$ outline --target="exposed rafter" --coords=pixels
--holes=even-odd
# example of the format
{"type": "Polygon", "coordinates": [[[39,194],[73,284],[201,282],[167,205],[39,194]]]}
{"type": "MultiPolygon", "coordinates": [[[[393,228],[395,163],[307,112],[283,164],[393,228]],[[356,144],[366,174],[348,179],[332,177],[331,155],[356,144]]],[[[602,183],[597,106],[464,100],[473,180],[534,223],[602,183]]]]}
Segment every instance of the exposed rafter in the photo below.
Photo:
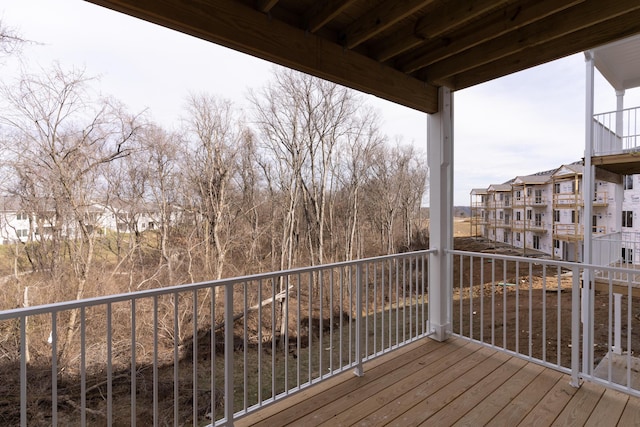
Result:
{"type": "Polygon", "coordinates": [[[279,0],[257,0],[257,8],[262,12],[267,13],[277,4],[279,0]]]}
{"type": "Polygon", "coordinates": [[[348,49],[352,49],[402,20],[422,9],[435,0],[408,0],[400,2],[393,0],[387,0],[370,10],[349,26],[340,36],[340,43],[347,47],[348,49]]]}
{"type": "Polygon", "coordinates": [[[563,39],[582,29],[589,29],[588,33],[593,32],[593,27],[636,9],[640,9],[640,3],[636,0],[619,0],[610,4],[601,2],[586,2],[569,9],[559,12],[520,29],[513,33],[506,34],[486,42],[489,46],[485,48],[481,47],[473,52],[468,51],[463,55],[453,56],[431,65],[426,69],[423,78],[436,82],[441,82],[445,79],[485,64],[493,62],[530,48],[550,43],[554,40],[563,39]],[[581,17],[579,26],[569,28],[563,27],[561,23],[577,15],[581,17]],[[477,57],[476,51],[483,52],[482,58],[477,57]]]}
{"type": "Polygon", "coordinates": [[[357,0],[324,0],[322,1],[317,1],[311,9],[306,13],[304,21],[305,23],[305,28],[312,33],[316,32],[346,9],[357,0]]]}
{"type": "Polygon", "coordinates": [[[616,24],[621,25],[622,31],[616,26],[611,25],[614,20],[605,21],[572,33],[564,37],[555,39],[547,43],[529,48],[491,63],[479,66],[457,75],[444,82],[447,85],[452,85],[461,89],[465,88],[519,71],[561,58],[563,55],[558,54],[560,48],[567,45],[582,46],[567,54],[575,54],[587,49],[587,46],[598,46],[608,43],[612,37],[627,37],[640,33],[640,8],[634,11],[628,12],[615,19],[616,24]],[[496,69],[502,70],[500,75],[496,75],[496,69]]]}
{"type": "MultiPolygon", "coordinates": [[[[491,13],[482,20],[461,28],[447,35],[447,37],[436,40],[431,44],[419,48],[397,61],[398,67],[407,73],[411,73],[438,61],[448,58],[504,35],[510,34],[530,24],[582,2],[583,0],[560,2],[556,0],[526,0],[528,1],[508,5],[491,13]]],[[[512,39],[513,44],[517,41],[512,39]]]]}
{"type": "Polygon", "coordinates": [[[398,31],[397,33],[378,45],[375,49],[378,53],[377,60],[385,61],[422,44],[426,41],[467,24],[478,17],[491,11],[500,8],[510,1],[506,0],[499,1],[495,0],[467,0],[463,2],[446,2],[437,9],[421,18],[415,23],[398,31]]]}

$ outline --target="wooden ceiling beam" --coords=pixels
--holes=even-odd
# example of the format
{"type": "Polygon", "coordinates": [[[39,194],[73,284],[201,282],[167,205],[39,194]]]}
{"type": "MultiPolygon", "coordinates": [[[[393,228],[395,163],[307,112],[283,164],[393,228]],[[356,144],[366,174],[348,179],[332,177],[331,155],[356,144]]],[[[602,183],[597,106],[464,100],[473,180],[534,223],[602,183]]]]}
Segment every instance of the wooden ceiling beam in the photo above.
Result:
{"type": "Polygon", "coordinates": [[[497,78],[561,58],[569,54],[573,54],[620,39],[632,36],[640,33],[640,9],[636,9],[615,18],[615,26],[609,21],[602,22],[540,45],[528,48],[524,50],[490,63],[475,67],[441,82],[456,90],[462,89],[497,78]],[[567,46],[573,46],[573,52],[567,52],[567,46]]]}
{"type": "Polygon", "coordinates": [[[437,82],[475,67],[495,61],[526,49],[544,44],[555,39],[560,39],[578,30],[594,26],[600,23],[636,10],[640,8],[639,0],[618,0],[612,3],[606,3],[599,0],[591,0],[559,12],[522,28],[516,31],[505,34],[495,39],[486,42],[487,46],[474,50],[469,50],[464,54],[454,56],[433,64],[426,68],[420,77],[432,82],[437,82]],[[571,22],[575,23],[568,27],[562,24],[571,22]]]}
{"type": "Polygon", "coordinates": [[[356,0],[325,0],[315,2],[314,6],[307,13],[305,17],[306,29],[312,33],[316,32],[354,3],[356,0]]]}
{"type": "Polygon", "coordinates": [[[513,4],[509,4],[494,12],[481,21],[463,27],[456,31],[447,34],[397,60],[397,66],[405,72],[411,73],[434,63],[456,55],[461,52],[475,47],[487,41],[501,36],[575,5],[586,0],[577,0],[561,2],[554,0],[525,0],[513,4]]]}
{"type": "Polygon", "coordinates": [[[412,15],[427,6],[435,0],[407,0],[403,1],[391,0],[387,0],[370,10],[354,22],[343,32],[339,36],[339,42],[344,45],[347,49],[352,49],[392,26],[398,22],[412,15]]]}
{"type": "Polygon", "coordinates": [[[230,0],[187,2],[182,0],[87,0],[93,3],[115,10],[261,58],[291,68],[421,111],[429,113],[438,112],[437,88],[380,63],[356,52],[346,50],[342,46],[277,20],[239,2],[230,0]]]}
{"type": "Polygon", "coordinates": [[[280,0],[257,0],[257,7],[260,11],[264,13],[268,13],[278,2],[280,0]]]}
{"type": "Polygon", "coordinates": [[[461,2],[446,2],[440,7],[429,13],[410,26],[400,30],[391,37],[372,50],[378,52],[377,59],[383,62],[416,47],[430,39],[439,36],[448,31],[454,30],[472,21],[478,17],[503,6],[513,0],[465,0],[461,2]]]}

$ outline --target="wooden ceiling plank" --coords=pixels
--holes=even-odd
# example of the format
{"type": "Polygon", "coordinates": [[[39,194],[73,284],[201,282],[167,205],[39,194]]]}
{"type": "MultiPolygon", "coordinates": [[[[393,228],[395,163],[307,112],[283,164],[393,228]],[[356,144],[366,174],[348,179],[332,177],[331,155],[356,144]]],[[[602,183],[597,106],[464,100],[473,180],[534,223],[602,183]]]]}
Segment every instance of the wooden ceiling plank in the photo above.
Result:
{"type": "Polygon", "coordinates": [[[556,0],[525,0],[514,4],[510,4],[494,12],[484,20],[456,31],[435,42],[436,46],[429,45],[418,49],[397,61],[398,68],[407,73],[411,73],[427,66],[455,55],[468,49],[474,48],[482,43],[523,27],[541,19],[568,8],[584,1],[580,0],[560,2],[556,0]]]}
{"type": "Polygon", "coordinates": [[[400,30],[392,36],[378,45],[372,50],[377,52],[377,60],[384,62],[423,43],[429,39],[440,35],[447,31],[455,30],[480,16],[503,6],[513,0],[465,0],[461,2],[447,2],[422,18],[415,23],[400,30]]]}
{"type": "Polygon", "coordinates": [[[387,61],[403,53],[411,50],[425,43],[425,39],[417,35],[414,30],[415,24],[412,24],[397,31],[392,35],[386,38],[371,49],[372,52],[376,52],[376,59],[381,62],[387,61]]]}
{"type": "Polygon", "coordinates": [[[559,39],[553,39],[546,43],[533,47],[524,50],[490,63],[475,67],[441,82],[449,87],[459,90],[481,83],[555,60],[566,56],[584,51],[590,48],[635,35],[640,33],[640,8],[616,17],[614,23],[606,21],[578,30],[559,39]],[[571,53],[566,51],[567,46],[573,46],[571,53]]]}
{"type": "Polygon", "coordinates": [[[86,0],[93,3],[153,22],[230,48],[352,88],[424,112],[433,113],[438,111],[438,89],[356,52],[346,50],[341,46],[267,16],[262,13],[239,2],[231,0],[217,0],[213,2],[187,2],[179,0],[86,0]]]}
{"type": "Polygon", "coordinates": [[[311,8],[306,15],[305,19],[306,25],[306,29],[312,33],[315,33],[323,27],[350,6],[358,0],[326,0],[315,2],[314,7],[311,8]]]}
{"type": "Polygon", "coordinates": [[[387,0],[367,12],[348,27],[339,37],[339,41],[348,49],[352,49],[366,41],[400,21],[408,17],[427,6],[435,0],[407,0],[403,1],[391,0],[387,0]]]}
{"type": "Polygon", "coordinates": [[[501,9],[506,5],[510,3],[514,3],[514,0],[466,0],[461,2],[447,2],[440,8],[434,11],[434,13],[423,17],[419,20],[416,26],[415,32],[426,39],[435,37],[440,35],[447,31],[458,28],[466,24],[480,16],[489,13],[494,10],[501,9]]]}
{"type": "Polygon", "coordinates": [[[260,11],[264,13],[268,13],[278,2],[280,0],[257,0],[257,7],[260,11]]]}
{"type": "Polygon", "coordinates": [[[490,63],[528,48],[534,47],[555,39],[559,39],[577,30],[589,27],[640,8],[639,0],[618,0],[612,3],[607,3],[597,0],[592,0],[562,11],[524,27],[514,32],[508,33],[487,42],[485,47],[468,51],[464,54],[454,56],[428,66],[421,76],[428,81],[439,81],[485,63],[490,63]],[[574,22],[569,28],[562,24],[568,22],[574,22]]]}

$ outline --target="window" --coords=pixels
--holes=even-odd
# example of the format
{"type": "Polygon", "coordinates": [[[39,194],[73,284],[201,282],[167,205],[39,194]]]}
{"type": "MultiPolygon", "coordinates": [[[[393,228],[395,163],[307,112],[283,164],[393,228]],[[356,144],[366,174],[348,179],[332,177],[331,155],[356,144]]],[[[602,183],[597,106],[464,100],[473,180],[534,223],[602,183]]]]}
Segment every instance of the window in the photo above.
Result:
{"type": "Polygon", "coordinates": [[[28,220],[28,217],[26,213],[25,212],[21,212],[16,214],[16,219],[19,220],[28,220]]]}
{"type": "Polygon", "coordinates": [[[629,264],[633,263],[633,249],[627,248],[622,248],[622,262],[625,263],[629,264]]]}
{"type": "Polygon", "coordinates": [[[19,238],[26,237],[24,238],[28,237],[28,230],[26,229],[17,229],[16,232],[17,237],[19,238]]]}
{"type": "Polygon", "coordinates": [[[521,221],[521,213],[522,212],[518,211],[516,213],[516,221],[521,221]]]}
{"type": "Polygon", "coordinates": [[[543,203],[542,202],[542,190],[540,189],[536,189],[535,192],[535,198],[534,203],[539,204],[543,203]]]}
{"type": "Polygon", "coordinates": [[[597,215],[593,215],[592,218],[592,232],[594,233],[598,233],[597,222],[597,215]]]}
{"type": "Polygon", "coordinates": [[[503,241],[504,243],[508,243],[508,232],[506,231],[504,231],[503,236],[503,241]]]}
{"type": "Polygon", "coordinates": [[[555,249],[559,250],[560,248],[560,242],[561,241],[553,239],[555,240],[553,241],[554,249],[555,249]]]}
{"type": "Polygon", "coordinates": [[[499,213],[499,219],[502,220],[504,219],[504,213],[505,212],[501,211],[499,213]]]}
{"type": "Polygon", "coordinates": [[[574,224],[576,223],[576,212],[577,211],[573,210],[571,212],[571,223],[574,224]]]}
{"type": "Polygon", "coordinates": [[[536,227],[541,227],[542,225],[542,214],[540,213],[536,213],[534,222],[536,227]]]}
{"type": "Polygon", "coordinates": [[[633,175],[626,175],[623,177],[624,189],[625,190],[629,190],[633,189],[633,175]]]}
{"type": "Polygon", "coordinates": [[[629,227],[627,228],[633,227],[633,212],[631,211],[622,211],[622,227],[629,227]]]}
{"type": "Polygon", "coordinates": [[[540,250],[540,237],[536,235],[534,235],[533,238],[533,248],[536,249],[540,250]]]}
{"type": "Polygon", "coordinates": [[[532,218],[532,212],[531,210],[527,210],[526,213],[527,220],[531,220],[532,218]]]}
{"type": "Polygon", "coordinates": [[[559,194],[560,192],[560,183],[554,183],[554,192],[555,194],[559,194]]]}
{"type": "Polygon", "coordinates": [[[571,193],[574,194],[576,193],[576,183],[577,182],[573,181],[571,183],[571,193]]]}
{"type": "Polygon", "coordinates": [[[532,190],[531,188],[527,188],[526,191],[526,193],[527,197],[531,197],[531,190],[532,190]]]}
{"type": "Polygon", "coordinates": [[[515,236],[516,241],[520,242],[521,238],[521,235],[518,231],[515,236]]]}
{"type": "Polygon", "coordinates": [[[554,210],[553,213],[553,221],[556,222],[560,222],[560,211],[558,210],[554,210]]]}
{"type": "Polygon", "coordinates": [[[521,191],[519,190],[518,189],[515,193],[515,198],[517,201],[521,200],[521,191]]]}

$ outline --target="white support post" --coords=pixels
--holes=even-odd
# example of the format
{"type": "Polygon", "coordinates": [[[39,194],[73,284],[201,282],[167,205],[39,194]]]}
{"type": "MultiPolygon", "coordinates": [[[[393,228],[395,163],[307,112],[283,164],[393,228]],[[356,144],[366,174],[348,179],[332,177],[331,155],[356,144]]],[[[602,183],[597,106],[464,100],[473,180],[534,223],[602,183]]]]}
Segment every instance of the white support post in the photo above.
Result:
{"type": "MultiPolygon", "coordinates": [[[[594,61],[593,52],[587,50],[585,54],[586,66],[586,76],[585,83],[586,87],[585,110],[585,141],[583,183],[583,198],[584,204],[583,227],[584,242],[583,253],[583,263],[592,264],[592,231],[591,227],[592,221],[595,170],[592,166],[593,144],[594,86],[594,61]]],[[[592,307],[593,301],[593,288],[591,284],[591,271],[588,267],[583,270],[582,283],[582,315],[583,343],[582,366],[583,372],[588,374],[592,371],[593,339],[592,335],[593,311],[592,307]]]]}
{"type": "Polygon", "coordinates": [[[453,248],[453,95],[449,88],[441,87],[438,94],[439,98],[439,106],[438,113],[428,115],[428,159],[430,183],[430,195],[429,199],[430,213],[430,248],[437,250],[430,255],[429,270],[429,317],[431,337],[439,342],[447,339],[451,332],[451,306],[453,275],[452,256],[446,252],[453,248]]]}
{"type": "MultiPolygon", "coordinates": [[[[624,99],[625,91],[623,90],[615,90],[616,98],[616,126],[615,131],[617,136],[622,139],[623,135],[624,137],[623,120],[624,99]]],[[[622,149],[626,148],[623,145],[622,149]]]]}

